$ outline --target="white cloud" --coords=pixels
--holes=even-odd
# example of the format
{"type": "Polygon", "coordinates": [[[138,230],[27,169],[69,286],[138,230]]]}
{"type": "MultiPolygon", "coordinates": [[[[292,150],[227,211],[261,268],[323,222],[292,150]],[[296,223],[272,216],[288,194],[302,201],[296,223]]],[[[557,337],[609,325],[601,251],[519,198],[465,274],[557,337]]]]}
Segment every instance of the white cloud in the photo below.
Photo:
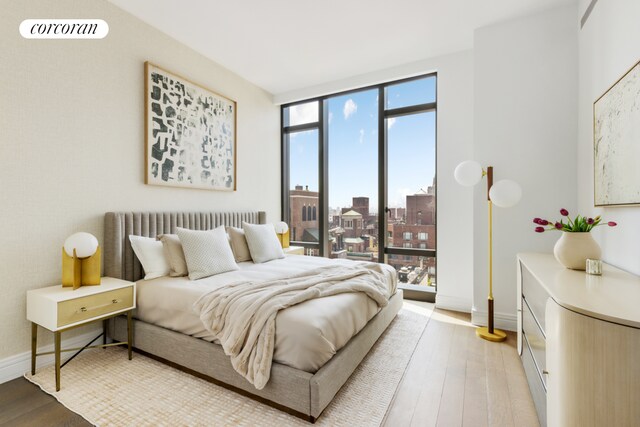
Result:
{"type": "Polygon", "coordinates": [[[293,106],[289,108],[289,123],[292,125],[303,124],[318,121],[318,102],[313,101],[309,103],[297,105],[293,106]]]}
{"type": "Polygon", "coordinates": [[[387,129],[391,129],[395,123],[397,119],[392,117],[387,120],[387,129]]]}
{"type": "Polygon", "coordinates": [[[364,129],[360,129],[359,134],[359,142],[361,145],[364,141],[364,133],[365,133],[364,129]]]}
{"type": "Polygon", "coordinates": [[[333,112],[330,111],[329,114],[328,118],[329,122],[329,124],[331,124],[333,117],[333,112]]]}
{"type": "Polygon", "coordinates": [[[343,110],[343,112],[345,120],[347,119],[353,114],[357,111],[357,105],[352,99],[348,99],[345,103],[343,110]]]}

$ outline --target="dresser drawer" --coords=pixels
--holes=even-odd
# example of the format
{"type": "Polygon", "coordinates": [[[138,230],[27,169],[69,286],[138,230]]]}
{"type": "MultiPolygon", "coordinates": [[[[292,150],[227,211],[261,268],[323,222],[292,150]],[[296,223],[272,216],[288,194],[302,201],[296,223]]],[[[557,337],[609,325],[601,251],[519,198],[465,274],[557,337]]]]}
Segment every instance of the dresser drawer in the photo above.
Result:
{"type": "Polygon", "coordinates": [[[526,338],[525,346],[528,344],[536,365],[539,374],[546,386],[546,376],[542,374],[546,369],[546,341],[545,336],[534,318],[526,301],[524,301],[522,311],[522,324],[525,340],[526,338]]]}
{"type": "Polygon", "coordinates": [[[116,289],[110,291],[58,302],[57,319],[57,325],[59,328],[82,321],[102,316],[129,308],[133,308],[134,304],[134,290],[132,286],[116,289]]]}
{"type": "Polygon", "coordinates": [[[525,266],[521,264],[522,286],[522,294],[532,313],[544,333],[546,333],[545,324],[545,317],[546,303],[550,296],[543,287],[525,266]]]}
{"type": "Polygon", "coordinates": [[[539,374],[530,348],[525,338],[521,357],[524,369],[539,420],[540,425],[544,427],[547,423],[547,403],[546,399],[547,395],[545,387],[542,378],[539,374]]]}

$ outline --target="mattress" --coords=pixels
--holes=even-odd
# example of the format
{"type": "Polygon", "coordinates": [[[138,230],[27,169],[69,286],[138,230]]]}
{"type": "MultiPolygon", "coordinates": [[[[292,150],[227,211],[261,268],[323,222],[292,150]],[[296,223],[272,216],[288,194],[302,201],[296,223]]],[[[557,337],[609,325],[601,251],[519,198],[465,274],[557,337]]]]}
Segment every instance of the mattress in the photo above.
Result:
{"type": "MultiPolygon", "coordinates": [[[[280,311],[276,318],[274,361],[301,370],[314,373],[321,367],[374,317],[379,310],[377,304],[363,293],[345,293],[311,300],[280,311]]],[[[300,272],[334,264],[351,264],[358,261],[294,255],[289,255],[284,258],[261,264],[249,262],[239,263],[239,270],[225,273],[194,281],[190,281],[187,277],[163,277],[151,280],[137,281],[137,308],[135,317],[143,321],[209,341],[215,341],[214,337],[207,331],[193,308],[194,302],[204,294],[230,283],[247,280],[267,280],[287,277],[300,272]]],[[[383,265],[387,278],[389,299],[396,291],[397,281],[395,269],[387,265],[383,265]]]]}

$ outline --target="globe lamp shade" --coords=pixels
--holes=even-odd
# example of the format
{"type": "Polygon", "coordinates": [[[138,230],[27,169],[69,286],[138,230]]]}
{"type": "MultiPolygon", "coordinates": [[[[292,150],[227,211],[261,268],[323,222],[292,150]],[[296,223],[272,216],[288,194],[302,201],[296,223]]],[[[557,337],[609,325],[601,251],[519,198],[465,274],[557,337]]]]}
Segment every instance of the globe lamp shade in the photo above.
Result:
{"type": "Polygon", "coordinates": [[[454,172],[454,176],[456,180],[460,185],[467,186],[473,186],[477,184],[482,178],[483,171],[481,165],[477,162],[469,160],[461,163],[457,166],[454,172]]]}
{"type": "Polygon", "coordinates": [[[95,254],[98,247],[98,241],[96,237],[89,233],[83,232],[80,232],[73,234],[66,239],[64,243],[64,249],[67,255],[73,257],[74,248],[75,249],[77,258],[86,258],[95,254]]]}
{"type": "Polygon", "coordinates": [[[505,180],[501,180],[493,184],[489,192],[489,196],[493,204],[502,208],[507,208],[515,206],[520,200],[522,196],[522,190],[517,182],[506,179],[505,180]]]}
{"type": "Polygon", "coordinates": [[[289,229],[289,228],[286,222],[281,222],[283,221],[274,223],[274,227],[276,231],[277,234],[281,234],[286,233],[289,229]]]}

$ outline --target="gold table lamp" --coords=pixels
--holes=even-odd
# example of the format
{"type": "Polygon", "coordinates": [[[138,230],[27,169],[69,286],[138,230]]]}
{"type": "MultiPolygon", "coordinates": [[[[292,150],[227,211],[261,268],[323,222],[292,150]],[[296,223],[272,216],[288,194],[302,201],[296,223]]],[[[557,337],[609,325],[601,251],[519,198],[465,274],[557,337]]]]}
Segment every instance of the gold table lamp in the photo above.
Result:
{"type": "Polygon", "coordinates": [[[83,232],[79,232],[68,237],[65,241],[62,250],[62,287],[71,287],[75,290],[82,286],[100,285],[101,271],[101,253],[97,239],[93,235],[83,232]]]}
{"type": "Polygon", "coordinates": [[[286,248],[290,247],[290,233],[289,228],[286,222],[282,222],[275,223],[274,226],[276,233],[281,244],[282,248],[286,248]]]}
{"type": "Polygon", "coordinates": [[[488,302],[487,327],[478,327],[476,330],[476,335],[486,340],[496,342],[500,342],[506,340],[506,333],[494,327],[493,270],[493,205],[500,207],[506,208],[514,206],[518,203],[522,195],[521,187],[515,182],[510,180],[503,180],[493,183],[493,166],[487,167],[486,171],[476,161],[466,161],[459,164],[456,168],[454,174],[456,181],[463,186],[471,186],[476,185],[485,175],[487,179],[488,228],[488,302]]]}

